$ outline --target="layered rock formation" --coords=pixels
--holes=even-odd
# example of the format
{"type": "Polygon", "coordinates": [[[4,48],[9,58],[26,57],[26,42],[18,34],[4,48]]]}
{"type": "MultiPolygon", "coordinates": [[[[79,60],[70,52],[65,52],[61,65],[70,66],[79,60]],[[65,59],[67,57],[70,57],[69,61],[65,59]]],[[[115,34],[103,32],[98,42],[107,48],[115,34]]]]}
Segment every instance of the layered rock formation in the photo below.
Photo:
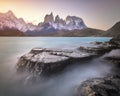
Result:
{"type": "Polygon", "coordinates": [[[116,38],[114,38],[108,42],[110,44],[115,47],[112,47],[113,50],[109,52],[109,53],[104,56],[104,60],[108,60],[106,61],[109,62],[114,65],[110,65],[113,66],[112,70],[112,74],[107,74],[109,75],[103,78],[95,78],[87,80],[83,82],[82,83],[78,88],[77,95],[78,96],[120,96],[120,42],[119,37],[116,38]]]}
{"type": "Polygon", "coordinates": [[[44,23],[53,23],[54,21],[54,17],[52,12],[50,15],[46,15],[44,19],[44,23]]]}
{"type": "Polygon", "coordinates": [[[35,48],[33,49],[29,52],[30,53],[24,55],[21,57],[20,58],[17,64],[17,70],[20,71],[26,71],[34,73],[41,75],[41,73],[46,73],[55,72],[63,69],[67,66],[71,64],[75,64],[74,63],[79,61],[82,60],[90,59],[96,54],[81,52],[79,50],[75,50],[61,49],[55,49],[51,48],[53,49],[47,48],[35,48]]]}
{"type": "Polygon", "coordinates": [[[76,96],[120,96],[120,77],[118,76],[109,76],[111,77],[99,78],[94,78],[86,81],[82,83],[78,89],[79,91],[78,90],[78,95],[76,96]]]}
{"type": "Polygon", "coordinates": [[[67,65],[75,63],[73,62],[78,62],[78,61],[93,57],[93,56],[102,55],[106,53],[107,52],[111,51],[112,49],[116,49],[120,48],[118,45],[119,45],[118,41],[117,43],[113,43],[112,39],[110,42],[106,42],[102,43],[100,42],[96,42],[95,46],[91,47],[82,47],[82,46],[78,48],[73,50],[68,49],[64,49],[48,48],[36,48],[32,49],[29,53],[22,56],[21,57],[17,65],[18,66],[18,70],[22,70],[26,69],[30,71],[34,71],[36,70],[41,71],[41,68],[43,72],[46,71],[46,72],[50,70],[54,71],[57,67],[62,68],[62,66],[66,66],[67,65]]]}
{"type": "Polygon", "coordinates": [[[60,71],[71,64],[75,64],[77,62],[91,60],[91,58],[105,54],[103,57],[103,61],[108,62],[110,62],[111,66],[115,65],[112,68],[112,73],[106,75],[108,76],[101,78],[92,78],[83,82],[80,85],[77,89],[77,91],[76,96],[120,96],[120,44],[119,37],[116,38],[114,38],[108,42],[103,43],[99,42],[96,42],[95,45],[97,46],[93,47],[81,47],[77,49],[65,49],[47,48],[36,48],[32,49],[29,53],[22,56],[20,58],[17,64],[17,70],[20,72],[25,72],[25,71],[29,72],[38,76],[49,74],[52,74],[52,72],[57,73],[55,72],[60,71]],[[106,54],[104,53],[109,52],[106,54]]]}

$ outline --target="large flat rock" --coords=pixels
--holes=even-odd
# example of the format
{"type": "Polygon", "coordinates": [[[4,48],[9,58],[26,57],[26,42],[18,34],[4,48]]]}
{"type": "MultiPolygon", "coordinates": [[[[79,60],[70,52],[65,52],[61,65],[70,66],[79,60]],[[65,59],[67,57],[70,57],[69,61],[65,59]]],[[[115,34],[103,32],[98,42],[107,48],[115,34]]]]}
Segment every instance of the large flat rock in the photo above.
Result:
{"type": "Polygon", "coordinates": [[[57,71],[62,69],[66,67],[68,65],[72,64],[81,60],[89,59],[95,55],[95,54],[88,53],[79,51],[80,50],[65,49],[49,48],[35,48],[33,49],[28,53],[20,57],[19,62],[18,60],[17,67],[18,71],[27,71],[39,74],[47,72],[57,71]]]}

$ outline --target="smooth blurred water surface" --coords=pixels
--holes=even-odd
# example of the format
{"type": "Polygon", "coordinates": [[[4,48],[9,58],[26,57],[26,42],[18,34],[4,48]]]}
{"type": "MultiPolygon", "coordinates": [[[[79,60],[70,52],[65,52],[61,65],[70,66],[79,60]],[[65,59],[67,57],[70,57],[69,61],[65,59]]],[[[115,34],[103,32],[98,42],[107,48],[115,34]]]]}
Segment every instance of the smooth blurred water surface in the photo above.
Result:
{"type": "Polygon", "coordinates": [[[94,42],[99,41],[101,42],[108,41],[112,38],[103,37],[105,38],[99,37],[0,37],[0,96],[73,96],[75,88],[83,81],[89,78],[96,77],[104,76],[104,73],[108,72],[109,69],[110,71],[110,66],[106,65],[101,63],[99,59],[98,59],[88,62],[83,66],[84,65],[77,66],[73,66],[69,68],[66,68],[65,71],[58,76],[50,78],[49,79],[49,80],[42,81],[42,83],[35,84],[31,85],[24,85],[24,80],[23,78],[27,75],[25,74],[17,74],[15,66],[16,66],[16,62],[17,62],[20,56],[30,51],[32,48],[36,47],[40,47],[53,48],[51,47],[58,48],[76,48],[80,46],[91,46],[90,42],[94,42]]]}

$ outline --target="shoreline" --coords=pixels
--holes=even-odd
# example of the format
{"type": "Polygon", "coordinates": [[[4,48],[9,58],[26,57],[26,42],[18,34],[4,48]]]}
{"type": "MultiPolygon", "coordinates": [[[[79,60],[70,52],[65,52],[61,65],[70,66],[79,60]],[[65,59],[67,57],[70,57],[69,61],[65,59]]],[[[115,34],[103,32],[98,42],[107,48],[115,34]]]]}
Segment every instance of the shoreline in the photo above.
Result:
{"type": "MultiPolygon", "coordinates": [[[[113,39],[108,42],[101,42],[101,43],[96,42],[97,47],[80,47],[74,50],[68,50],[70,49],[63,50],[65,49],[47,48],[34,48],[28,53],[20,57],[20,58],[17,64],[17,70],[25,72],[24,71],[30,72],[30,74],[34,73],[34,78],[36,78],[36,76],[44,76],[44,75],[48,76],[53,74],[54,72],[56,73],[57,71],[60,72],[70,64],[74,65],[73,64],[76,62],[80,62],[81,59],[83,61],[92,60],[92,58],[97,58],[101,56],[102,56],[107,53],[108,54],[113,50],[120,49],[120,47],[119,42],[116,42],[116,40],[119,41],[119,39],[113,39]],[[81,57],[83,53],[84,55],[85,56],[81,57]],[[82,54],[80,53],[83,52],[82,54]],[[88,55],[88,60],[87,58],[88,55]],[[39,63],[38,61],[39,59],[39,63]],[[41,74],[42,72],[42,75],[41,74]]],[[[97,90],[93,90],[94,88],[94,82],[97,82],[97,84],[95,83],[98,88],[99,89],[99,87],[104,85],[107,86],[106,83],[109,79],[110,82],[117,83],[111,80],[120,80],[119,75],[113,74],[107,74],[110,75],[102,78],[93,78],[89,80],[87,80],[81,83],[82,84],[78,86],[76,94],[78,95],[76,96],[89,96],[87,95],[94,96],[98,96],[100,95],[96,95],[98,91],[97,90]],[[103,85],[100,85],[102,81],[103,85]],[[92,90],[89,92],[87,91],[92,90]],[[93,89],[91,89],[92,86],[93,89]],[[89,86],[90,88],[88,88],[89,86]],[[86,89],[87,88],[89,89],[86,89]]],[[[107,90],[109,92],[108,87],[105,87],[99,90],[107,90]]],[[[108,93],[107,93],[104,95],[103,95],[104,91],[103,93],[98,93],[102,95],[99,96],[104,96],[108,96],[108,93]]],[[[108,83],[109,86],[113,87],[115,86],[110,83],[108,83]]],[[[119,94],[119,90],[114,89],[113,91],[115,91],[119,94]]],[[[105,58],[107,57],[103,58],[103,59],[108,62],[110,61],[105,58]]],[[[115,60],[112,64],[114,64],[114,62],[117,62],[116,59],[115,60]]],[[[32,77],[28,79],[32,80],[32,77]]],[[[115,95],[116,96],[120,96],[119,95],[115,95]]],[[[115,96],[113,95],[111,95],[110,96],[115,96]]],[[[113,57],[112,58],[113,60],[113,57]]]]}

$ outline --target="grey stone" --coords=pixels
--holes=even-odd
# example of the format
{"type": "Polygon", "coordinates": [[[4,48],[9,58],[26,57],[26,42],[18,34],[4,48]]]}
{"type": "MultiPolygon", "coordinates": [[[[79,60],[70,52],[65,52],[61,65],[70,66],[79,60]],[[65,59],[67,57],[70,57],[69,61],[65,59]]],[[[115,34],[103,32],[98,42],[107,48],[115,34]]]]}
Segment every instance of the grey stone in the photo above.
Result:
{"type": "Polygon", "coordinates": [[[115,76],[117,77],[113,76],[110,76],[112,77],[99,78],[95,78],[88,80],[84,81],[79,87],[77,92],[77,96],[120,96],[120,77],[118,76],[119,77],[115,76]]]}
{"type": "Polygon", "coordinates": [[[54,48],[35,48],[33,49],[28,53],[20,57],[20,58],[17,64],[17,70],[20,71],[26,71],[38,74],[45,73],[55,71],[55,72],[64,68],[68,65],[69,65],[81,60],[88,59],[94,56],[94,54],[87,53],[83,52],[81,52],[78,50],[61,49],[54,48]]]}

